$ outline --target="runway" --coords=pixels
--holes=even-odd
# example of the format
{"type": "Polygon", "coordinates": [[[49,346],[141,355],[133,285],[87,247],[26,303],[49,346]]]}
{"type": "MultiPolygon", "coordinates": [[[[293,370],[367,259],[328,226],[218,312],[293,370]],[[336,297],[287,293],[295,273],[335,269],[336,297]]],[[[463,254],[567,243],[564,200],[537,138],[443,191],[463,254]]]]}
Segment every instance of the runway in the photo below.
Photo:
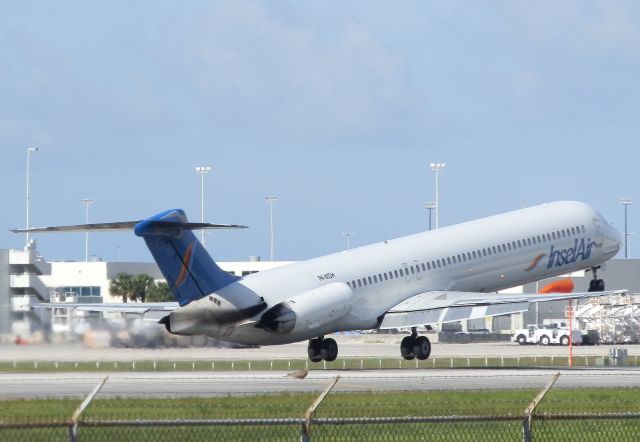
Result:
{"type": "Polygon", "coordinates": [[[322,391],[333,377],[340,375],[340,379],[334,390],[343,392],[366,391],[415,391],[454,390],[509,389],[541,389],[556,372],[562,373],[555,388],[604,387],[640,387],[640,369],[621,367],[617,368],[543,369],[439,369],[405,370],[336,370],[312,370],[305,379],[300,380],[287,377],[285,372],[224,372],[118,373],[67,373],[35,374],[13,373],[0,374],[0,395],[1,399],[82,397],[89,393],[103,378],[108,376],[108,380],[100,392],[100,397],[165,397],[244,395],[290,392],[294,393],[322,391]]]}
{"type": "MultiPolygon", "coordinates": [[[[55,361],[120,361],[143,360],[235,360],[307,359],[307,342],[298,342],[293,344],[268,346],[257,348],[226,348],[222,347],[166,348],[157,349],[141,348],[89,348],[80,343],[18,346],[14,345],[0,345],[0,361],[22,361],[26,360],[55,361]]],[[[432,357],[486,357],[565,356],[569,353],[567,347],[559,346],[550,346],[520,345],[508,342],[491,343],[448,344],[433,342],[432,357]]],[[[400,358],[400,341],[405,335],[365,335],[333,335],[339,345],[339,358],[377,357],[384,358],[400,358]]],[[[574,356],[603,356],[609,354],[609,350],[614,347],[627,349],[629,356],[640,356],[640,345],[628,345],[617,345],[580,346],[573,349],[574,356]]]]}

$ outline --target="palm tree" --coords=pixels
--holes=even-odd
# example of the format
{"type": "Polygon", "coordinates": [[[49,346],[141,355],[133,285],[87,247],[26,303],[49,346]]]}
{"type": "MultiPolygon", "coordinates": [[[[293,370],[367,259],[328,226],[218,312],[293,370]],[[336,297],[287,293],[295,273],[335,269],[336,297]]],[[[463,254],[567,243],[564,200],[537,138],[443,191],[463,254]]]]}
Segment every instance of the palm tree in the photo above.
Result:
{"type": "Polygon", "coordinates": [[[154,279],[150,276],[145,274],[141,274],[139,275],[135,275],[132,279],[132,290],[130,294],[130,299],[140,302],[145,302],[147,294],[149,290],[155,283],[154,279]]]}
{"type": "Polygon", "coordinates": [[[122,296],[122,303],[126,303],[131,296],[132,290],[132,284],[133,276],[129,274],[125,273],[119,273],[116,278],[111,281],[110,286],[111,295],[122,296]]]}
{"type": "Polygon", "coordinates": [[[167,283],[165,282],[157,282],[150,286],[147,291],[146,302],[166,302],[175,300],[171,291],[167,283]]]}

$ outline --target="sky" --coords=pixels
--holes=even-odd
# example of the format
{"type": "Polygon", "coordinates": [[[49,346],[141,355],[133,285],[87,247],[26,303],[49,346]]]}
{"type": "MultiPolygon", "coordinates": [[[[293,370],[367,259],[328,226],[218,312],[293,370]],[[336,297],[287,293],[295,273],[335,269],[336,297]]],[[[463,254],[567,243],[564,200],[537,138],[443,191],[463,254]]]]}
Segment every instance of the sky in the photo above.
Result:
{"type": "MultiPolygon", "coordinates": [[[[200,180],[194,166],[212,166],[205,180],[205,221],[249,225],[246,231],[216,231],[207,236],[207,248],[217,261],[244,260],[252,254],[269,259],[269,209],[264,196],[274,195],[275,260],[300,260],[345,249],[344,232],[353,232],[352,247],[426,230],[429,216],[422,204],[434,200],[434,176],[430,162],[447,163],[440,175],[440,226],[556,200],[582,200],[594,206],[615,226],[623,231],[624,211],[618,198],[630,197],[639,203],[637,172],[640,160],[640,3],[636,1],[557,0],[541,1],[409,1],[396,2],[344,1],[103,1],[25,1],[0,3],[0,194],[3,210],[0,220],[0,248],[22,248],[25,238],[8,230],[24,226],[27,147],[39,147],[31,156],[31,225],[36,226],[84,223],[83,197],[93,199],[89,220],[97,222],[137,220],[170,208],[183,208],[193,222],[200,219],[200,180]]],[[[143,241],[130,232],[90,234],[90,253],[105,260],[152,261],[143,241]]],[[[39,252],[48,260],[84,260],[83,234],[36,235],[39,252]]],[[[640,232],[640,223],[634,203],[629,208],[629,233],[640,232]]]]}

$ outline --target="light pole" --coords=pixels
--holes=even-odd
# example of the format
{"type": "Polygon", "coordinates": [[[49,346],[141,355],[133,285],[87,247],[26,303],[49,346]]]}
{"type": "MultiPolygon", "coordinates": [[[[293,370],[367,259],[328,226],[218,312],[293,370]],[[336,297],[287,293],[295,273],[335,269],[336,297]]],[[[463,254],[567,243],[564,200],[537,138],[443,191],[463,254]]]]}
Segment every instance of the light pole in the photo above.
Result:
{"type": "Polygon", "coordinates": [[[628,249],[628,235],[629,237],[628,228],[628,206],[632,203],[632,199],[630,198],[620,198],[619,201],[624,207],[624,219],[625,217],[624,226],[625,251],[625,258],[629,258],[628,249]]]}
{"type": "Polygon", "coordinates": [[[351,237],[355,234],[352,232],[343,232],[342,235],[346,237],[347,251],[351,250],[350,249],[350,241],[351,237]]]}
{"type": "MultiPolygon", "coordinates": [[[[204,176],[211,171],[211,166],[199,166],[195,168],[196,173],[200,175],[201,179],[201,223],[204,223],[204,176]]],[[[205,231],[203,228],[201,231],[201,240],[203,247],[205,244],[205,231]]]]}
{"type": "Polygon", "coordinates": [[[435,207],[436,207],[435,203],[431,202],[427,202],[429,203],[424,203],[423,207],[429,211],[429,230],[432,230],[432,212],[435,207]]]}
{"type": "MultiPolygon", "coordinates": [[[[94,201],[90,199],[82,199],[80,200],[81,204],[85,206],[85,223],[88,224],[89,222],[89,209],[92,204],[94,204],[94,201]]],[[[87,230],[85,233],[85,262],[89,262],[89,234],[87,230]]]]}
{"type": "MultiPolygon", "coordinates": [[[[31,226],[30,221],[30,157],[32,152],[36,152],[40,149],[37,147],[27,147],[27,164],[26,187],[26,227],[28,230],[31,226]]],[[[30,239],[30,234],[27,230],[26,237],[26,243],[28,246],[30,239]]]]}
{"type": "Polygon", "coordinates": [[[633,236],[637,234],[638,233],[633,232],[629,232],[628,235],[630,237],[629,246],[628,252],[629,258],[632,258],[632,242],[633,236]]]}
{"type": "Polygon", "coordinates": [[[446,163],[430,163],[430,166],[433,171],[435,171],[435,207],[436,211],[435,220],[435,228],[438,229],[439,227],[439,171],[443,169],[446,165],[446,163]]]}
{"type": "Polygon", "coordinates": [[[273,261],[274,259],[274,235],[273,212],[273,205],[277,200],[277,196],[266,196],[265,201],[270,207],[270,260],[273,261]]]}

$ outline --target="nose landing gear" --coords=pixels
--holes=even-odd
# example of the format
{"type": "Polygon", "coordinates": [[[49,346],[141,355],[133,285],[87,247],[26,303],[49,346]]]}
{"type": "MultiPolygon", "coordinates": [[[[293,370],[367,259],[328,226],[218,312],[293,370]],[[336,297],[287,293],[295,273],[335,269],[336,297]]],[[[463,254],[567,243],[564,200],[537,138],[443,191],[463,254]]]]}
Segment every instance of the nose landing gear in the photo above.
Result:
{"type": "Polygon", "coordinates": [[[598,279],[597,275],[597,271],[600,267],[601,266],[596,266],[591,269],[593,273],[593,277],[590,282],[588,292],[600,292],[605,291],[605,283],[603,279],[598,279]]]}
{"type": "Polygon", "coordinates": [[[412,327],[412,334],[402,339],[400,348],[402,357],[407,360],[412,360],[416,358],[420,360],[424,360],[428,358],[431,352],[431,344],[429,339],[424,336],[418,336],[416,327],[412,327]]]}

